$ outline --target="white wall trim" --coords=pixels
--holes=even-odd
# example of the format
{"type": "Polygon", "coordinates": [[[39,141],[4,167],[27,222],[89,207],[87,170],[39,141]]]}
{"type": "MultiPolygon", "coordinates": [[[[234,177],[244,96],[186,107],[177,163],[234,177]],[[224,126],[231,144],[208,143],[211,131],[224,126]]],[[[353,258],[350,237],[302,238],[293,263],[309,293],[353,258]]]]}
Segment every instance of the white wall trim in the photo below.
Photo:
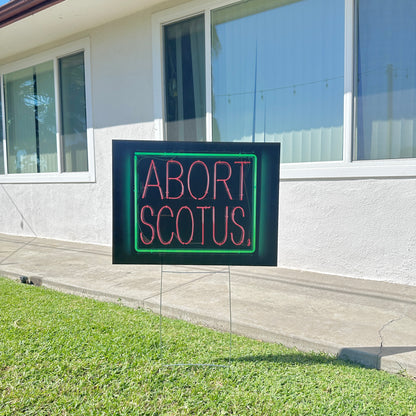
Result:
{"type": "Polygon", "coordinates": [[[18,174],[14,174],[0,175],[0,184],[25,183],[29,184],[42,183],[74,183],[95,182],[95,177],[89,172],[79,172],[57,173],[53,172],[51,173],[38,173],[30,174],[32,173],[24,174],[25,173],[18,174]]]}
{"type": "Polygon", "coordinates": [[[8,173],[8,168],[6,163],[5,163],[7,152],[6,141],[4,136],[5,136],[6,127],[5,124],[5,107],[3,103],[4,91],[3,80],[3,76],[1,72],[0,73],[0,94],[1,114],[2,122],[0,126],[0,127],[2,134],[2,139],[4,170],[4,174],[1,174],[0,177],[8,173]]]}
{"type": "Polygon", "coordinates": [[[406,177],[416,177],[416,159],[391,159],[387,160],[361,161],[355,161],[350,163],[338,162],[325,162],[281,164],[280,177],[285,180],[294,179],[325,179],[349,178],[353,179],[358,178],[373,178],[406,177]]]}
{"type": "Polygon", "coordinates": [[[90,38],[82,39],[84,46],[84,60],[85,82],[86,115],[87,129],[87,139],[88,161],[88,174],[89,178],[88,182],[95,182],[96,178],[95,156],[94,143],[93,114],[92,107],[93,109],[92,92],[92,75],[91,68],[92,66],[91,61],[90,38]]]}
{"type": "Polygon", "coordinates": [[[354,78],[354,0],[345,0],[345,8],[344,51],[344,115],[343,119],[344,123],[343,136],[343,158],[344,162],[348,163],[352,162],[352,154],[353,122],[354,124],[353,115],[354,78]]]}
{"type": "Polygon", "coordinates": [[[152,55],[153,73],[154,117],[154,138],[157,140],[163,140],[164,136],[163,125],[163,93],[162,88],[163,84],[162,69],[162,54],[163,48],[161,31],[162,33],[162,17],[159,13],[152,16],[152,55]]]}
{"type": "Polygon", "coordinates": [[[205,69],[206,91],[206,142],[212,142],[212,93],[211,95],[212,87],[212,83],[211,60],[211,18],[210,13],[205,13],[205,69]]]}
{"type": "MultiPolygon", "coordinates": [[[[26,58],[0,66],[1,81],[4,74],[30,67],[48,61],[53,61],[54,71],[55,103],[56,129],[58,164],[58,172],[18,174],[7,174],[7,164],[6,164],[5,174],[0,174],[0,183],[34,183],[57,182],[95,182],[95,176],[94,145],[94,140],[92,118],[92,102],[91,75],[90,38],[83,38],[26,58]],[[61,135],[60,104],[58,70],[57,59],[70,55],[84,51],[85,89],[86,103],[87,139],[88,163],[89,172],[62,172],[61,135]]],[[[2,125],[4,140],[4,157],[6,162],[7,157],[6,148],[5,110],[3,104],[3,127],[2,125]]],[[[1,84],[1,97],[4,97],[3,81],[1,84]]]]}
{"type": "Polygon", "coordinates": [[[54,78],[55,100],[55,105],[56,133],[57,155],[57,166],[58,172],[62,172],[62,165],[63,161],[62,154],[62,124],[60,108],[61,96],[59,85],[59,69],[58,60],[54,59],[53,63],[54,69],[54,78]]]}

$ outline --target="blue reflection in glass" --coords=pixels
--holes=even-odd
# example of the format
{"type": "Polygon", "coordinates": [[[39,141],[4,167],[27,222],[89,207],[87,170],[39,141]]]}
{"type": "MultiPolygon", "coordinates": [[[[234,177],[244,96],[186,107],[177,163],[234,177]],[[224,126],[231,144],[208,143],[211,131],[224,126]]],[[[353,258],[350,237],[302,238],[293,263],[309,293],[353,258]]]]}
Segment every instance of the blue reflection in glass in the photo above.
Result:
{"type": "Polygon", "coordinates": [[[356,49],[357,53],[356,82],[356,126],[354,158],[359,160],[416,157],[416,2],[412,0],[358,0],[356,13],[357,21],[356,49]]]}
{"type": "Polygon", "coordinates": [[[344,55],[344,0],[321,0],[287,1],[251,0],[212,12],[212,88],[213,110],[213,141],[280,141],[282,145],[282,162],[298,162],[342,159],[343,131],[344,55]]]}

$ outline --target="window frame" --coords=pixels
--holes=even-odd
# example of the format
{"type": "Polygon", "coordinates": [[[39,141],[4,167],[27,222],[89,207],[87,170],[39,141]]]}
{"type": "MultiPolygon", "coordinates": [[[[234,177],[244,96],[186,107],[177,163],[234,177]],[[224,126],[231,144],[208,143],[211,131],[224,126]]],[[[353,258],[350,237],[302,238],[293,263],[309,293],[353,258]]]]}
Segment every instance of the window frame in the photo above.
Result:
{"type": "MultiPolygon", "coordinates": [[[[343,111],[343,160],[337,161],[290,163],[281,163],[280,179],[289,180],[310,179],[365,178],[416,177],[416,158],[369,160],[353,161],[354,125],[354,111],[355,106],[354,91],[355,65],[355,0],[344,0],[345,15],[344,36],[344,88],[343,111]]],[[[205,66],[206,88],[206,141],[212,141],[212,108],[211,63],[211,11],[232,4],[238,3],[245,0],[193,0],[188,3],[170,8],[152,15],[153,88],[154,108],[154,129],[155,139],[165,140],[164,129],[164,104],[163,85],[164,80],[163,67],[163,27],[168,24],[189,18],[196,15],[204,14],[205,20],[205,66]]]]}
{"type": "Polygon", "coordinates": [[[2,118],[3,122],[1,127],[3,134],[3,148],[5,164],[5,172],[0,175],[0,183],[54,183],[67,182],[71,183],[86,182],[95,182],[94,139],[93,141],[91,87],[90,40],[85,38],[22,59],[17,61],[11,62],[0,66],[0,89],[2,105],[2,118]],[[57,172],[23,173],[8,173],[7,158],[7,146],[4,93],[4,75],[12,72],[31,67],[47,61],[52,61],[54,70],[55,108],[55,114],[57,153],[57,172]],[[88,171],[82,172],[62,172],[62,131],[60,107],[59,59],[81,52],[84,52],[84,66],[86,110],[88,171]]]}

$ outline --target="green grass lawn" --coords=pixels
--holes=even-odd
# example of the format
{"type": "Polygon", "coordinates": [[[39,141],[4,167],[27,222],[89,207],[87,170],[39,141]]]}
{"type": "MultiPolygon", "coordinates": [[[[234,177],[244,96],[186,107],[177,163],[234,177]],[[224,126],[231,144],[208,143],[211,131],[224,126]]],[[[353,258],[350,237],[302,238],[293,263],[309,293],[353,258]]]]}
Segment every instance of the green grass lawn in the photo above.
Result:
{"type": "MultiPolygon", "coordinates": [[[[233,336],[231,367],[163,367],[159,358],[159,317],[151,313],[56,292],[42,288],[20,284],[6,279],[0,279],[0,415],[240,415],[416,415],[416,383],[411,379],[349,364],[323,354],[304,353],[278,345],[264,343],[237,336],[233,336]]],[[[184,362],[207,359],[219,364],[228,364],[229,335],[177,321],[166,321],[170,324],[163,327],[163,340],[166,345],[163,362],[184,362]],[[225,353],[212,356],[213,345],[225,353]]]]}

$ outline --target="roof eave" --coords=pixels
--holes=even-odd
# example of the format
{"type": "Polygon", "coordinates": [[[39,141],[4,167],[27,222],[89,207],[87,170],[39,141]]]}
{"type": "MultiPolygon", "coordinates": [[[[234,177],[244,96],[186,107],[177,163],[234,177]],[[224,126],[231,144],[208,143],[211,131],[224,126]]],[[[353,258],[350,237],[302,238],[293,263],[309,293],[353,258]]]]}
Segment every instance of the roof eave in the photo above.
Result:
{"type": "Polygon", "coordinates": [[[13,0],[0,7],[0,28],[22,19],[28,16],[38,12],[54,5],[65,0],[13,0]]]}

